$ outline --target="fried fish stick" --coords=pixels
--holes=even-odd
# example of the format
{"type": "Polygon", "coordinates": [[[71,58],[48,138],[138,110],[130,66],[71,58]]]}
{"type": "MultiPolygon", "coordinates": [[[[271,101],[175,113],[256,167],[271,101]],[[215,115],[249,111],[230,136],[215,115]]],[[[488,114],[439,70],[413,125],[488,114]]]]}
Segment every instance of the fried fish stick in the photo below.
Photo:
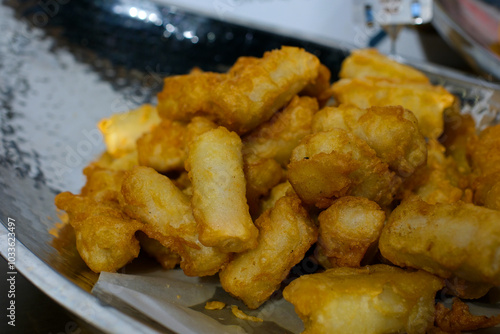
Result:
{"type": "Polygon", "coordinates": [[[330,269],[322,273],[301,276],[285,288],[283,292],[284,298],[293,304],[296,312],[305,324],[304,334],[353,333],[365,333],[376,334],[405,332],[410,334],[425,333],[434,323],[434,302],[436,293],[443,285],[442,280],[424,271],[412,272],[407,272],[399,268],[386,265],[374,265],[361,268],[350,268],[346,267],[330,269]]]}
{"type": "Polygon", "coordinates": [[[256,223],[260,231],[257,248],[237,255],[219,274],[222,286],[227,292],[240,299],[251,309],[257,308],[269,298],[275,290],[279,288],[280,284],[287,276],[291,268],[303,258],[306,252],[317,239],[317,229],[305,210],[296,196],[285,196],[278,200],[274,208],[267,211],[258,218],[256,223]]]}
{"type": "Polygon", "coordinates": [[[262,59],[248,61],[236,70],[230,71],[226,74],[202,73],[194,75],[176,76],[165,78],[163,91],[158,94],[158,111],[162,118],[187,121],[195,115],[204,115],[219,124],[239,134],[246,133],[270,118],[273,114],[287,103],[309,83],[317,77],[320,63],[317,57],[300,48],[292,47],[282,47],[281,49],[265,53],[262,59]]]}
{"type": "Polygon", "coordinates": [[[138,108],[124,113],[116,114],[107,119],[104,119],[99,122],[98,127],[103,135],[107,150],[112,156],[116,158],[124,155],[136,149],[136,140],[157,125],[161,120],[154,106],[146,104],[138,108]]]}
{"type": "Polygon", "coordinates": [[[322,249],[321,253],[327,257],[333,267],[359,267],[361,262],[369,248],[377,242],[385,222],[385,213],[376,203],[365,198],[346,196],[337,200],[327,209],[320,213],[318,218],[319,222],[319,239],[318,243],[322,249]]]}
{"type": "Polygon", "coordinates": [[[122,208],[129,216],[141,221],[146,225],[142,230],[151,238],[157,240],[164,246],[180,255],[182,259],[180,265],[186,275],[191,276],[205,276],[215,274],[229,259],[228,254],[221,252],[214,248],[204,246],[198,241],[197,225],[192,213],[189,197],[176,187],[171,180],[148,167],[136,167],[127,173],[123,182],[121,191],[123,196],[121,203],[122,208]]]}
{"type": "Polygon", "coordinates": [[[413,198],[402,202],[390,215],[379,240],[379,249],[384,257],[398,266],[422,269],[444,278],[454,276],[471,282],[500,285],[500,215],[498,211],[461,202],[431,205],[418,198],[413,198]]]}
{"type": "Polygon", "coordinates": [[[318,104],[316,99],[308,97],[301,97],[295,96],[283,110],[275,114],[268,122],[264,123],[243,138],[243,154],[246,156],[254,156],[262,159],[266,159],[270,158],[274,159],[284,167],[288,164],[292,150],[297,146],[302,138],[311,133],[311,125],[313,116],[318,110],[318,104]]]}
{"type": "Polygon", "coordinates": [[[339,74],[340,78],[360,78],[364,77],[381,78],[389,78],[395,81],[409,81],[421,83],[429,83],[429,79],[421,72],[409,66],[397,62],[380,53],[375,49],[361,49],[359,50],[353,50],[351,53],[342,63],[341,69],[339,74]]]}
{"type": "Polygon", "coordinates": [[[92,271],[98,273],[102,271],[115,272],[138,256],[140,248],[139,242],[134,234],[144,226],[140,222],[132,219],[122,212],[118,204],[98,202],[87,196],[74,195],[68,192],[63,192],[56,196],[55,203],[58,208],[67,212],[69,216],[69,222],[75,231],[77,250],[82,258],[92,271]]]}
{"type": "Polygon", "coordinates": [[[393,82],[389,80],[368,78],[355,78],[353,79],[342,79],[336,82],[332,87],[335,99],[341,104],[349,104],[354,105],[360,108],[368,108],[372,106],[389,106],[400,105],[406,109],[410,110],[417,118],[420,131],[427,138],[437,139],[443,131],[444,124],[443,117],[444,110],[452,106],[454,102],[454,96],[448,92],[442,87],[425,84],[409,82],[393,82]]]}
{"type": "Polygon", "coordinates": [[[341,105],[337,107],[326,107],[315,114],[312,126],[313,132],[326,131],[336,128],[341,128],[351,132],[368,143],[382,161],[388,163],[390,168],[401,176],[409,176],[421,165],[425,164],[427,152],[425,140],[418,128],[418,123],[413,113],[400,106],[372,107],[367,109],[362,109],[348,105],[341,105]]]}
{"type": "Polygon", "coordinates": [[[287,175],[292,186],[301,199],[307,204],[312,204],[322,208],[328,207],[336,198],[348,195],[354,196],[365,197],[376,202],[381,206],[385,206],[391,203],[394,195],[401,181],[399,177],[389,170],[388,165],[380,160],[366,142],[343,129],[335,129],[330,131],[316,133],[305,137],[293,151],[287,175]]]}
{"type": "Polygon", "coordinates": [[[258,232],[251,218],[246,198],[246,183],[243,168],[243,161],[241,152],[242,144],[238,134],[228,131],[224,126],[204,133],[196,138],[190,146],[186,167],[192,186],[193,195],[192,199],[193,213],[198,225],[199,239],[202,244],[209,247],[215,247],[225,252],[240,252],[256,247],[258,232]]]}

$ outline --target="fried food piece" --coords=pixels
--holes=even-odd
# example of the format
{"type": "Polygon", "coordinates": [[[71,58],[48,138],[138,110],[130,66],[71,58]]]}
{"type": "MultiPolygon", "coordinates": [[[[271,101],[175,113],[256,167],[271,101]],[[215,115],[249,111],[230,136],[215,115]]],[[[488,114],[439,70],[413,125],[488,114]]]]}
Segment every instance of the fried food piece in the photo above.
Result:
{"type": "Polygon", "coordinates": [[[362,108],[368,108],[372,106],[391,106],[400,105],[414,114],[418,121],[418,125],[421,133],[425,137],[433,139],[437,139],[443,131],[444,124],[443,117],[444,110],[452,106],[454,102],[454,96],[448,92],[442,87],[425,84],[409,82],[394,82],[389,80],[368,78],[355,78],[353,79],[342,79],[333,84],[332,88],[335,98],[339,104],[350,104],[362,108]]]}
{"type": "Polygon", "coordinates": [[[313,116],[318,110],[318,105],[315,98],[295,96],[287,106],[282,111],[278,112],[267,122],[262,124],[256,129],[242,139],[243,143],[243,152],[244,156],[257,157],[261,159],[274,159],[284,167],[288,164],[292,150],[297,146],[302,138],[311,133],[311,125],[313,116]]]}
{"type": "Polygon", "coordinates": [[[476,125],[474,120],[471,115],[466,114],[454,113],[449,115],[445,112],[445,123],[444,132],[440,139],[440,141],[446,149],[446,155],[451,157],[457,162],[458,170],[461,174],[467,175],[471,173],[471,165],[470,165],[468,149],[471,138],[477,137],[476,132],[476,125]]]}
{"type": "Polygon", "coordinates": [[[290,192],[290,195],[295,194],[295,193],[291,185],[288,180],[277,185],[272,188],[269,195],[265,199],[261,201],[259,215],[275,206],[275,203],[282,197],[286,195],[290,192]]]}
{"type": "Polygon", "coordinates": [[[489,317],[472,315],[469,310],[469,306],[457,298],[454,298],[451,310],[445,307],[441,302],[436,305],[436,325],[442,330],[448,333],[460,333],[464,331],[468,332],[483,328],[493,327],[500,324],[500,315],[489,317]]]}
{"type": "Polygon", "coordinates": [[[330,83],[331,77],[331,73],[329,69],[324,64],[320,64],[318,75],[313,82],[309,83],[299,94],[301,96],[308,96],[316,98],[320,106],[324,106],[332,96],[333,94],[330,83]]]}
{"type": "Polygon", "coordinates": [[[257,243],[258,230],[254,225],[250,215],[246,197],[245,178],[243,168],[243,161],[241,152],[242,146],[241,140],[237,134],[229,131],[222,126],[198,136],[190,146],[186,167],[192,186],[193,195],[192,200],[193,213],[198,225],[199,239],[202,244],[209,247],[216,247],[225,252],[241,252],[255,247],[257,243]]]}
{"type": "Polygon", "coordinates": [[[476,178],[473,183],[474,193],[474,203],[477,205],[482,205],[486,207],[491,209],[500,210],[500,170],[497,172],[476,178]]]}
{"type": "Polygon", "coordinates": [[[149,255],[157,260],[163,268],[167,270],[176,268],[175,267],[179,264],[181,260],[180,256],[161,244],[160,242],[154,239],[150,238],[143,232],[139,231],[136,236],[140,243],[141,249],[149,255]]]}
{"type": "Polygon", "coordinates": [[[330,269],[322,273],[301,276],[285,288],[283,292],[284,298],[293,304],[296,312],[305,324],[304,334],[337,333],[389,333],[406,332],[411,334],[416,333],[425,333],[432,325],[434,317],[434,300],[436,292],[443,286],[442,280],[423,271],[408,272],[398,268],[386,265],[374,265],[361,268],[350,268],[346,267],[330,269]]]}
{"type": "Polygon", "coordinates": [[[91,165],[84,169],[83,173],[86,177],[87,181],[81,191],[81,195],[91,198],[98,202],[114,202],[118,203],[118,199],[121,194],[121,187],[125,171],[119,171],[98,167],[91,165]]]}
{"type": "Polygon", "coordinates": [[[97,125],[103,135],[107,150],[115,159],[135,150],[136,146],[136,140],[144,134],[160,123],[160,118],[154,106],[148,104],[144,104],[139,108],[123,113],[113,115],[109,118],[101,120],[97,125]]]}
{"type": "Polygon", "coordinates": [[[221,310],[225,308],[226,304],[222,302],[218,301],[211,301],[206,303],[205,308],[207,310],[221,310]]]}
{"type": "Polygon", "coordinates": [[[195,115],[204,115],[219,124],[239,134],[245,133],[255,128],[263,122],[268,120],[274,113],[286,104],[310,82],[317,77],[320,63],[317,57],[299,48],[285,46],[280,49],[265,53],[262,59],[247,61],[243,66],[243,59],[235,70],[230,70],[227,74],[203,73],[194,75],[174,76],[165,78],[163,91],[158,94],[158,110],[161,117],[167,119],[187,121],[195,115]]]}
{"type": "Polygon", "coordinates": [[[412,176],[405,180],[404,184],[401,188],[402,190],[398,197],[403,198],[407,198],[416,194],[426,202],[430,204],[443,203],[453,203],[460,200],[464,200],[466,196],[465,191],[468,185],[468,179],[458,171],[458,167],[456,161],[451,157],[445,156],[445,148],[436,140],[428,140],[427,147],[428,156],[426,165],[418,169],[412,176]]]}
{"type": "Polygon", "coordinates": [[[211,247],[206,247],[198,241],[197,225],[192,213],[190,199],[175,186],[171,180],[148,167],[136,167],[127,172],[121,188],[122,196],[121,205],[123,209],[129,216],[139,220],[145,224],[142,230],[151,238],[157,240],[164,246],[181,256],[181,261],[180,265],[186,275],[191,276],[205,276],[215,274],[229,259],[229,255],[211,247]]]}
{"type": "Polygon", "coordinates": [[[96,160],[90,163],[87,167],[98,167],[111,170],[120,171],[124,171],[129,170],[135,166],[139,166],[137,150],[135,150],[121,156],[117,158],[112,157],[107,151],[103,152],[100,157],[96,160]]]}
{"type": "Polygon", "coordinates": [[[413,113],[400,106],[372,107],[367,109],[361,109],[354,106],[342,105],[338,107],[326,107],[315,114],[312,126],[313,132],[328,131],[338,127],[347,130],[366,142],[376,152],[378,157],[400,176],[407,177],[413,173],[419,166],[425,164],[427,153],[426,143],[418,128],[418,123],[413,113]]]}
{"type": "Polygon", "coordinates": [[[231,310],[234,316],[235,316],[240,319],[249,321],[258,322],[263,322],[263,320],[264,319],[253,316],[248,315],[238,308],[239,307],[235,305],[231,305],[231,310]]]}
{"type": "Polygon", "coordinates": [[[339,74],[340,78],[361,78],[365,77],[380,78],[390,78],[391,80],[399,82],[404,81],[409,81],[419,83],[428,84],[429,80],[423,73],[410,66],[405,65],[395,61],[380,53],[375,49],[362,49],[358,50],[353,50],[351,53],[342,63],[341,69],[339,74]]]}
{"type": "Polygon", "coordinates": [[[136,231],[144,227],[141,223],[125,215],[117,204],[111,202],[107,203],[99,202],[89,197],[74,195],[68,192],[63,192],[55,197],[55,203],[58,208],[67,212],[69,216],[69,222],[75,231],[77,250],[82,258],[92,271],[98,273],[103,271],[114,272],[128,263],[138,256],[140,248],[139,243],[135,236],[136,231]]]}
{"type": "Polygon", "coordinates": [[[416,197],[411,199],[403,201],[390,215],[379,240],[379,246],[382,256],[398,266],[422,269],[444,278],[455,276],[471,282],[500,285],[500,263],[499,259],[500,249],[500,212],[471,204],[461,202],[431,205],[416,197]]]}
{"type": "Polygon", "coordinates": [[[334,199],[347,195],[365,197],[376,202],[381,206],[385,206],[391,203],[394,195],[401,181],[393,172],[389,171],[388,165],[380,160],[366,142],[343,129],[334,129],[330,131],[316,133],[305,137],[293,151],[290,163],[288,167],[288,179],[295,191],[306,204],[313,204],[320,208],[327,208],[334,199]]]}
{"type": "Polygon", "coordinates": [[[333,267],[359,267],[361,262],[369,248],[377,242],[385,222],[385,213],[376,203],[365,198],[346,196],[338,199],[327,209],[320,213],[318,218],[319,222],[319,236],[318,243],[322,249],[322,254],[328,257],[330,262],[333,267]]]}
{"type": "Polygon", "coordinates": [[[232,295],[242,300],[251,309],[257,308],[269,298],[275,290],[279,288],[280,284],[287,276],[291,268],[303,258],[306,252],[317,239],[317,230],[305,209],[301,206],[300,199],[295,196],[285,196],[278,200],[274,208],[263,213],[256,221],[259,231],[258,248],[237,255],[219,274],[220,280],[223,288],[232,295]]]}
{"type": "Polygon", "coordinates": [[[169,120],[162,120],[155,128],[141,136],[137,141],[138,160],[140,165],[150,167],[162,173],[168,172],[174,170],[184,170],[184,162],[186,158],[186,154],[184,144],[184,135],[186,131],[186,124],[169,120]]]}

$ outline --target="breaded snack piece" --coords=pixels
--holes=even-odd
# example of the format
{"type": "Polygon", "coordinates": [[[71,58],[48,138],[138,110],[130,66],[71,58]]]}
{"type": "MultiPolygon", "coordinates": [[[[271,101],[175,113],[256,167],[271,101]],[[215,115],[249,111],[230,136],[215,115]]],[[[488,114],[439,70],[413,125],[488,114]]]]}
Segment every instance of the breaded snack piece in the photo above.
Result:
{"type": "Polygon", "coordinates": [[[113,157],[106,151],[101,154],[98,159],[90,163],[87,167],[98,167],[108,169],[110,170],[123,171],[129,170],[134,167],[139,165],[138,159],[138,155],[137,150],[134,150],[121,156],[117,158],[113,157]]]}
{"type": "Polygon", "coordinates": [[[192,213],[189,197],[176,187],[171,180],[148,167],[137,167],[127,172],[121,190],[123,197],[120,203],[123,209],[129,216],[139,220],[145,224],[142,230],[151,238],[157,240],[164,246],[180,255],[182,259],[180,265],[186,275],[191,276],[205,276],[215,274],[229,259],[228,254],[221,252],[214,248],[202,245],[198,240],[197,225],[192,213]]]}
{"type": "Polygon", "coordinates": [[[328,257],[330,262],[333,267],[359,267],[361,262],[369,248],[371,248],[377,242],[385,222],[385,214],[378,204],[365,198],[359,197],[346,196],[338,199],[327,209],[321,212],[318,217],[319,223],[319,236],[318,243],[322,249],[322,254],[328,257]]]}
{"type": "Polygon", "coordinates": [[[288,179],[295,191],[306,204],[313,204],[320,208],[327,208],[336,198],[348,195],[365,197],[376,202],[381,206],[385,206],[391,203],[394,195],[401,181],[399,177],[389,170],[388,165],[380,160],[366,142],[343,129],[335,129],[325,132],[319,132],[305,137],[293,151],[287,174],[288,179]]]}
{"type": "Polygon", "coordinates": [[[381,54],[375,49],[361,49],[357,50],[352,50],[350,55],[343,61],[339,75],[340,78],[361,78],[365,77],[380,78],[389,78],[395,81],[408,81],[422,83],[424,84],[429,83],[429,79],[421,72],[413,68],[413,67],[402,64],[381,54]]]}
{"type": "Polygon", "coordinates": [[[263,159],[273,158],[284,167],[288,164],[292,150],[297,146],[302,138],[311,133],[311,125],[313,116],[318,110],[318,104],[315,98],[307,97],[301,97],[295,96],[283,110],[274,114],[270,120],[262,124],[246,136],[242,138],[243,144],[243,152],[244,156],[257,157],[263,159]]]}
{"type": "Polygon", "coordinates": [[[379,248],[382,256],[398,266],[422,269],[444,278],[449,278],[453,276],[472,282],[500,285],[500,223],[500,212],[471,204],[461,202],[431,205],[416,197],[411,199],[403,201],[390,215],[379,240],[379,248]]]}
{"type": "Polygon", "coordinates": [[[209,131],[197,137],[189,147],[189,153],[186,163],[186,169],[192,184],[192,203],[193,213],[198,225],[199,239],[202,244],[209,247],[215,247],[224,252],[241,252],[255,247],[257,243],[258,230],[253,224],[246,198],[246,183],[243,168],[243,161],[241,152],[242,146],[241,140],[237,134],[222,127],[209,131]]]}
{"type": "Polygon", "coordinates": [[[285,288],[283,292],[284,298],[293,304],[296,312],[305,324],[304,334],[341,333],[366,333],[374,334],[406,332],[410,334],[423,333],[432,326],[434,319],[434,300],[436,293],[443,285],[442,280],[423,271],[409,272],[402,269],[386,265],[374,265],[361,268],[350,268],[346,267],[329,269],[322,273],[301,276],[285,288]]]}
{"type": "Polygon", "coordinates": [[[98,273],[102,271],[115,272],[138,256],[140,248],[139,243],[135,236],[136,231],[140,230],[143,226],[140,222],[132,219],[123,213],[118,205],[112,202],[106,203],[96,201],[90,197],[75,195],[64,191],[56,196],[55,203],[58,208],[67,212],[69,216],[69,222],[75,231],[77,250],[82,258],[92,271],[98,273]]]}
{"type": "Polygon", "coordinates": [[[260,206],[260,210],[259,215],[266,211],[266,210],[271,209],[280,198],[286,195],[290,192],[290,194],[295,194],[295,193],[291,185],[288,181],[285,181],[273,187],[267,197],[261,201],[260,206]]]}
{"type": "Polygon", "coordinates": [[[234,259],[218,274],[223,288],[232,295],[242,300],[251,309],[257,308],[269,298],[275,290],[279,288],[280,284],[287,276],[291,268],[303,258],[306,252],[317,239],[317,230],[305,209],[301,206],[300,199],[295,196],[285,196],[278,200],[274,208],[263,213],[256,221],[259,231],[259,238],[257,248],[236,255],[234,259]]]}
{"type": "Polygon", "coordinates": [[[306,96],[315,97],[321,107],[324,106],[333,95],[330,82],[331,78],[331,73],[329,69],[324,64],[320,64],[318,75],[315,79],[304,88],[299,94],[301,96],[306,96]]]}
{"type": "Polygon", "coordinates": [[[114,202],[118,203],[118,199],[121,194],[121,187],[125,171],[119,171],[98,167],[94,165],[90,165],[83,170],[83,174],[87,177],[87,181],[81,191],[81,195],[84,196],[89,197],[98,202],[114,202]]]}
{"type": "Polygon", "coordinates": [[[154,106],[148,104],[144,104],[138,108],[124,113],[115,114],[108,118],[101,120],[98,124],[98,129],[102,132],[107,149],[110,155],[116,158],[135,150],[136,146],[136,140],[157,125],[161,120],[154,106]]]}
{"type": "Polygon", "coordinates": [[[456,162],[460,173],[467,175],[471,173],[471,165],[470,165],[468,149],[470,140],[477,137],[476,132],[476,125],[472,116],[468,114],[455,113],[449,114],[445,113],[445,125],[443,134],[440,139],[440,141],[446,149],[446,155],[451,156],[456,162]]]}
{"type": "Polygon", "coordinates": [[[180,256],[163,245],[158,241],[154,239],[150,238],[143,232],[139,231],[136,236],[140,243],[141,249],[149,255],[157,260],[163,268],[168,270],[173,269],[179,264],[181,260],[180,256]]]}
{"type": "Polygon", "coordinates": [[[360,108],[368,108],[372,106],[389,106],[400,105],[406,109],[411,110],[417,119],[420,131],[424,137],[436,139],[440,136],[443,131],[444,124],[443,117],[444,110],[452,106],[454,102],[455,97],[442,87],[427,84],[408,82],[394,82],[390,80],[367,78],[355,78],[353,79],[342,79],[334,83],[332,87],[336,101],[340,104],[349,104],[354,105],[360,108]]]}
{"type": "Polygon", "coordinates": [[[161,117],[167,119],[187,121],[195,115],[204,115],[219,124],[239,134],[246,133],[270,118],[278,110],[286,104],[309,83],[317,77],[320,63],[317,57],[300,48],[284,46],[280,49],[265,53],[263,57],[257,60],[253,59],[243,64],[243,59],[235,70],[230,70],[227,74],[203,73],[169,77],[165,78],[163,91],[158,94],[158,110],[161,117]]]}
{"type": "Polygon", "coordinates": [[[404,177],[408,177],[420,166],[426,163],[427,150],[425,140],[418,128],[418,122],[412,112],[400,106],[373,107],[366,109],[362,109],[348,105],[341,105],[337,107],[326,107],[315,114],[312,126],[313,132],[326,131],[336,128],[342,128],[354,134],[365,141],[377,154],[380,159],[388,164],[391,170],[404,177]]]}
{"type": "Polygon", "coordinates": [[[174,170],[183,170],[186,157],[186,153],[184,145],[184,135],[186,131],[186,124],[179,122],[163,119],[155,128],[141,136],[137,141],[138,160],[140,165],[150,167],[162,173],[174,170]]]}
{"type": "Polygon", "coordinates": [[[468,178],[459,172],[457,163],[453,158],[445,156],[445,148],[436,140],[429,140],[427,144],[427,149],[428,155],[426,165],[418,169],[415,173],[405,180],[398,198],[405,198],[411,197],[416,194],[425,201],[430,204],[443,203],[453,203],[460,200],[464,200],[466,196],[465,191],[468,185],[468,178]]]}
{"type": "Polygon", "coordinates": [[[490,317],[474,315],[470,313],[469,306],[458,298],[454,298],[451,310],[446,308],[441,302],[436,305],[436,325],[442,330],[448,333],[458,333],[474,331],[478,329],[493,327],[500,324],[500,315],[490,317]]]}
{"type": "Polygon", "coordinates": [[[498,172],[492,173],[485,176],[481,176],[475,179],[472,185],[474,192],[474,203],[477,205],[482,205],[486,207],[491,209],[500,210],[500,169],[498,172]]]}

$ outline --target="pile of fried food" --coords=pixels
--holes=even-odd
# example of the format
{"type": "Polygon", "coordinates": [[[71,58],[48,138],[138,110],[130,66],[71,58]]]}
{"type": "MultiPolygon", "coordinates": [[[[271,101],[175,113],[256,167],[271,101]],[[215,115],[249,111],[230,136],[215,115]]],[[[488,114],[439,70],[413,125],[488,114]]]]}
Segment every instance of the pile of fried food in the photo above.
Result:
{"type": "Polygon", "coordinates": [[[432,85],[424,74],[371,50],[356,50],[343,62],[339,81],[330,84],[330,71],[313,55],[300,48],[286,47],[265,53],[262,58],[240,57],[227,73],[204,72],[197,69],[186,75],[166,77],[156,106],[149,105],[102,120],[99,124],[108,150],[83,170],[88,180],[78,196],[65,191],[55,198],[56,207],[67,212],[76,234],[77,250],[93,272],[116,271],[138,256],[140,249],[156,258],[164,268],[171,269],[179,265],[187,276],[219,275],[223,289],[252,308],[258,308],[277,290],[292,268],[306,256],[312,256],[325,269],[297,278],[284,288],[283,297],[292,303],[305,325],[305,333],[421,333],[460,332],[499,324],[500,317],[472,316],[462,299],[479,299],[500,281],[500,125],[477,132],[472,117],[460,113],[456,98],[442,87],[432,85]],[[456,296],[452,310],[434,302],[438,290],[456,296]]]}

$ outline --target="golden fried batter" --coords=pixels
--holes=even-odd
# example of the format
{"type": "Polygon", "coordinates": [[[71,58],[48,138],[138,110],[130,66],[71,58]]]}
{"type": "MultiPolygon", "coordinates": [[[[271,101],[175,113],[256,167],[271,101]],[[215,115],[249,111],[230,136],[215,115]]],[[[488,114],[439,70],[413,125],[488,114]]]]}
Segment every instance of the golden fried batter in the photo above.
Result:
{"type": "Polygon", "coordinates": [[[245,178],[243,168],[243,161],[241,152],[242,144],[239,136],[223,127],[208,131],[197,137],[189,147],[189,152],[186,167],[192,186],[193,195],[192,200],[192,210],[198,225],[199,239],[204,246],[215,247],[224,252],[241,252],[255,247],[257,243],[258,230],[253,224],[246,198],[245,178]]]}
{"type": "Polygon", "coordinates": [[[367,78],[356,78],[352,79],[342,79],[338,81],[332,86],[335,98],[339,104],[351,104],[361,108],[368,108],[372,106],[391,106],[400,105],[414,114],[418,121],[418,125],[421,133],[426,137],[436,139],[442,134],[444,125],[443,118],[444,110],[452,106],[454,102],[454,96],[448,92],[442,87],[425,84],[409,82],[394,82],[390,80],[367,78]]]}
{"type": "Polygon", "coordinates": [[[279,288],[280,284],[287,276],[291,268],[303,258],[306,252],[317,239],[317,230],[305,209],[301,205],[300,200],[295,196],[285,196],[278,200],[273,209],[267,211],[257,219],[256,224],[259,229],[259,236],[257,248],[237,255],[219,274],[220,280],[223,288],[232,295],[241,299],[251,309],[257,308],[269,298],[275,290],[279,288]]]}
{"type": "Polygon", "coordinates": [[[81,195],[91,198],[98,202],[118,202],[118,199],[121,194],[121,187],[125,171],[117,171],[109,169],[97,167],[92,164],[84,169],[83,173],[86,177],[87,181],[81,191],[81,195]]]}
{"type": "Polygon", "coordinates": [[[439,328],[448,333],[460,333],[463,331],[472,331],[483,328],[493,327],[500,324],[500,315],[489,317],[472,315],[469,310],[469,306],[457,298],[454,298],[451,310],[446,308],[441,302],[436,305],[436,324],[439,328]]]}
{"type": "Polygon", "coordinates": [[[381,78],[389,78],[395,81],[408,81],[422,83],[424,84],[429,83],[429,79],[421,72],[409,66],[397,62],[380,53],[375,49],[361,49],[359,50],[353,50],[350,56],[345,59],[342,63],[341,69],[339,74],[340,78],[360,78],[364,77],[381,78]]]}
{"type": "Polygon", "coordinates": [[[160,242],[154,239],[149,238],[144,232],[138,231],[136,236],[140,243],[141,249],[149,255],[157,260],[164,269],[173,269],[179,264],[181,260],[180,256],[161,244],[160,242]]]}
{"type": "Polygon", "coordinates": [[[69,222],[75,231],[77,250],[82,258],[92,271],[98,273],[102,271],[114,272],[128,263],[138,256],[140,248],[139,243],[135,236],[136,231],[140,230],[143,226],[141,223],[130,218],[122,212],[118,204],[112,202],[108,203],[98,202],[89,197],[74,195],[68,192],[63,192],[56,196],[55,203],[58,208],[67,212],[69,216],[69,222]]]}
{"type": "Polygon", "coordinates": [[[239,64],[237,69],[231,70],[226,74],[202,73],[179,76],[174,76],[165,78],[163,91],[158,94],[158,110],[161,117],[167,119],[188,121],[194,115],[204,115],[231,130],[241,134],[250,131],[271,117],[275,112],[286,104],[310,82],[318,76],[319,66],[319,60],[313,55],[299,48],[293,47],[282,47],[281,49],[265,53],[262,59],[255,59],[239,64]]]}
{"type": "Polygon", "coordinates": [[[414,170],[425,163],[427,152],[425,140],[418,128],[417,120],[411,112],[400,106],[372,107],[367,109],[362,109],[348,105],[341,105],[337,107],[326,107],[315,114],[312,127],[314,132],[327,131],[337,128],[341,128],[351,132],[364,141],[375,151],[380,159],[388,164],[390,168],[400,176],[407,177],[412,174],[414,170]]]}
{"type": "Polygon", "coordinates": [[[320,213],[318,218],[319,222],[319,238],[318,243],[322,249],[321,253],[327,257],[333,267],[359,267],[361,262],[369,248],[377,242],[385,222],[385,213],[376,203],[365,198],[346,196],[338,199],[327,209],[320,213]]]}
{"type": "Polygon", "coordinates": [[[472,282],[500,285],[500,223],[500,212],[471,204],[461,202],[431,205],[416,197],[411,199],[403,201],[391,214],[379,240],[379,249],[384,257],[398,266],[422,269],[445,278],[453,276],[472,282]]]}
{"type": "Polygon", "coordinates": [[[319,132],[305,137],[293,151],[290,163],[288,167],[288,179],[296,192],[303,201],[308,204],[313,204],[321,208],[328,207],[334,199],[347,195],[365,197],[376,202],[382,206],[390,204],[401,181],[393,172],[389,171],[389,167],[378,158],[374,150],[370,148],[366,142],[343,129],[335,129],[325,132],[319,132]]]}
{"type": "Polygon", "coordinates": [[[295,306],[295,310],[305,324],[304,334],[341,333],[369,333],[374,334],[406,332],[410,334],[417,333],[424,333],[432,326],[434,318],[434,300],[436,292],[443,286],[442,280],[423,271],[413,272],[408,272],[398,268],[385,265],[374,265],[361,268],[350,268],[346,267],[330,269],[322,273],[301,276],[284,289],[283,294],[285,299],[291,302],[295,306]]]}
{"type": "Polygon", "coordinates": [[[189,198],[176,187],[171,180],[148,167],[137,167],[126,173],[121,190],[123,197],[121,203],[123,210],[130,216],[143,222],[145,226],[142,230],[151,238],[157,240],[164,246],[180,255],[182,259],[180,265],[186,275],[191,276],[203,276],[215,274],[229,259],[229,255],[211,247],[206,247],[199,242],[196,222],[193,216],[189,198]]]}

